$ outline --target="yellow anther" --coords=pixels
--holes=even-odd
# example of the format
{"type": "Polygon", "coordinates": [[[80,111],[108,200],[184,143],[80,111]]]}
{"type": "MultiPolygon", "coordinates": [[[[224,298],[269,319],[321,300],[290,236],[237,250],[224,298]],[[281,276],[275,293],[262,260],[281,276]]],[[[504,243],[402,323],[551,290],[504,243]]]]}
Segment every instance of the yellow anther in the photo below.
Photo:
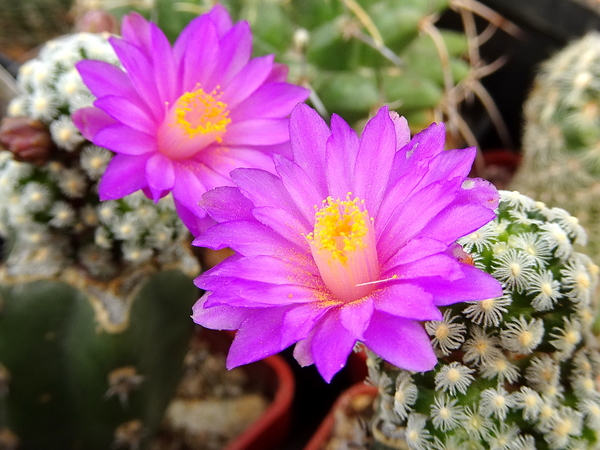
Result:
{"type": "Polygon", "coordinates": [[[202,88],[198,88],[191,92],[187,92],[178,99],[175,105],[175,114],[176,124],[181,127],[188,137],[192,138],[198,134],[218,133],[214,140],[221,142],[221,136],[226,130],[227,125],[231,122],[226,103],[218,100],[220,94],[217,88],[210,93],[206,93],[202,88]]]}

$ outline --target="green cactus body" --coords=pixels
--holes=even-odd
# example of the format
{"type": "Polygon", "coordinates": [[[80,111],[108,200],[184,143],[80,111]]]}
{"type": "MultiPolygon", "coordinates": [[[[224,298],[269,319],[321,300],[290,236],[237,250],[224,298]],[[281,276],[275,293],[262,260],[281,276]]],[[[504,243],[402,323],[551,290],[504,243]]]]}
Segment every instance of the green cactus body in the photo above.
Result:
{"type": "Polygon", "coordinates": [[[391,366],[370,353],[368,358],[369,380],[380,389],[372,429],[374,438],[373,449],[492,449],[496,450],[555,449],[591,449],[600,447],[600,392],[597,379],[600,372],[600,354],[591,328],[595,303],[592,295],[599,268],[585,255],[574,250],[573,244],[586,236],[574,218],[560,208],[550,208],[516,192],[503,191],[496,220],[461,240],[463,258],[490,273],[503,283],[504,295],[500,298],[457,304],[443,308],[443,321],[426,322],[425,326],[438,355],[438,364],[433,371],[422,373],[409,372],[391,366]]]}
{"type": "Polygon", "coordinates": [[[116,448],[143,448],[158,426],[165,408],[174,394],[181,371],[182,363],[192,329],[189,311],[198,294],[190,277],[177,269],[157,272],[154,268],[141,268],[137,272],[124,275],[108,284],[95,282],[80,271],[68,268],[60,279],[44,279],[20,282],[5,275],[0,281],[0,362],[11,377],[1,401],[1,427],[9,429],[18,438],[22,449],[107,449],[112,445],[116,448]],[[128,423],[139,423],[139,435],[129,434],[129,442],[118,438],[118,429],[128,423]],[[113,292],[117,282],[132,292],[113,292]]]}
{"type": "Polygon", "coordinates": [[[5,255],[0,270],[0,448],[37,449],[146,449],[177,386],[188,344],[192,334],[191,307],[199,294],[191,281],[200,269],[189,248],[190,236],[176,214],[171,196],[154,203],[139,192],[118,200],[100,203],[97,192],[98,181],[113,154],[85,140],[72,123],[72,112],[94,100],[73,65],[84,57],[118,63],[105,36],[82,33],[49,41],[36,58],[22,66],[18,79],[22,93],[9,104],[9,117],[2,123],[16,123],[17,136],[38,145],[32,157],[31,148],[23,145],[0,152],[0,235],[5,241],[5,255]],[[44,133],[52,139],[39,139],[44,133]]]}
{"type": "Polygon", "coordinates": [[[567,209],[580,220],[588,234],[587,253],[597,261],[600,254],[600,34],[592,32],[563,49],[542,65],[524,107],[525,120],[523,140],[523,160],[510,187],[550,205],[567,209]]]}

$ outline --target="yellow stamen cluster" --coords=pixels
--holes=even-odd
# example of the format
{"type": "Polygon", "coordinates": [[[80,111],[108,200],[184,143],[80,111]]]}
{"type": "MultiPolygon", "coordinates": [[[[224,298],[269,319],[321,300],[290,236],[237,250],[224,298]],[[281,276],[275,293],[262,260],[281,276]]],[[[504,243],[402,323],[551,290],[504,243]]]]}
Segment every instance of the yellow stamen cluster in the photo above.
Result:
{"type": "MultiPolygon", "coordinates": [[[[191,139],[199,133],[204,134],[215,132],[221,134],[225,132],[227,126],[231,121],[226,103],[218,100],[220,94],[217,87],[210,93],[206,93],[201,87],[195,90],[184,94],[177,100],[175,114],[176,122],[191,139]]],[[[221,142],[221,136],[220,135],[215,138],[216,142],[221,142]]]]}
{"type": "Polygon", "coordinates": [[[319,250],[325,250],[330,252],[331,257],[343,263],[347,262],[347,252],[366,248],[365,238],[369,229],[369,218],[367,213],[361,206],[363,202],[356,198],[351,201],[349,193],[345,201],[329,197],[323,201],[323,207],[316,212],[314,231],[307,236],[308,240],[313,242],[319,250]]]}

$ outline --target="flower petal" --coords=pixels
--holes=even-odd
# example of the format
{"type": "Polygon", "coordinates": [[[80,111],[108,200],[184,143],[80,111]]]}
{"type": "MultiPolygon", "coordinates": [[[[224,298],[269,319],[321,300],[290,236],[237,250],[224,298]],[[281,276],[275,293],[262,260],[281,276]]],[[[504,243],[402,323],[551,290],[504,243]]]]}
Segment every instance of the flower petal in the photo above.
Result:
{"type": "Polygon", "coordinates": [[[246,318],[253,313],[253,309],[249,308],[235,308],[225,305],[215,306],[207,309],[203,306],[210,297],[221,295],[227,291],[222,291],[217,293],[211,292],[205,293],[194,305],[192,309],[192,318],[195,323],[208,328],[222,330],[233,330],[238,329],[246,318]]]}
{"type": "Polygon", "coordinates": [[[274,158],[276,165],[276,171],[280,176],[283,183],[293,201],[308,223],[314,223],[315,219],[315,208],[321,207],[321,201],[328,196],[326,192],[317,192],[316,187],[311,181],[307,174],[303,171],[301,167],[286,158],[275,155],[274,158]]]}
{"type": "Polygon", "coordinates": [[[388,181],[394,155],[396,151],[396,130],[386,107],[380,109],[376,116],[367,123],[361,137],[354,172],[355,195],[365,200],[366,208],[372,216],[376,215],[384,193],[388,185],[388,181]]]}
{"type": "Polygon", "coordinates": [[[490,275],[472,266],[461,264],[465,277],[454,281],[438,280],[429,284],[426,289],[434,296],[434,303],[438,306],[444,306],[461,302],[483,300],[502,296],[503,292],[501,284],[494,278],[490,275]]]}
{"type": "Polygon", "coordinates": [[[274,119],[254,119],[232,123],[227,127],[227,131],[223,137],[223,144],[231,146],[258,145],[269,145],[282,143],[289,140],[288,119],[282,118],[274,119]]]}
{"type": "Polygon", "coordinates": [[[282,82],[264,84],[254,91],[249,97],[244,100],[231,111],[230,116],[232,121],[241,120],[247,120],[253,117],[268,118],[276,118],[288,115],[291,110],[300,102],[304,101],[308,97],[309,91],[301,87],[282,82]]]}
{"type": "Polygon", "coordinates": [[[326,167],[327,184],[330,195],[335,199],[344,199],[349,192],[354,192],[354,171],[356,158],[359,147],[359,141],[355,132],[340,116],[333,114],[331,118],[331,134],[326,142],[326,160],[328,163],[326,167]]]}
{"type": "Polygon", "coordinates": [[[213,219],[219,222],[223,222],[231,220],[235,220],[252,219],[252,214],[253,204],[248,198],[244,197],[238,188],[229,186],[224,186],[210,190],[203,194],[199,204],[203,208],[210,214],[213,219]]]}
{"type": "Polygon", "coordinates": [[[126,71],[131,81],[139,96],[145,100],[154,114],[155,121],[162,121],[164,116],[165,106],[160,100],[153,75],[154,70],[149,56],[142,52],[139,48],[123,39],[113,38],[109,40],[118,57],[126,71]]]}
{"type": "Polygon", "coordinates": [[[428,292],[418,285],[405,283],[389,283],[383,288],[378,290],[371,294],[374,304],[375,309],[401,318],[419,320],[423,321],[428,320],[442,320],[442,314],[433,302],[433,295],[428,292]]]}
{"type": "Polygon", "coordinates": [[[220,39],[220,50],[218,54],[218,61],[212,74],[212,78],[208,83],[209,89],[214,88],[217,83],[224,86],[247,64],[250,59],[252,51],[252,40],[250,27],[247,22],[239,22],[229,29],[220,39]]]}
{"type": "Polygon", "coordinates": [[[280,323],[281,325],[284,315],[290,307],[281,307],[279,308],[266,308],[257,310],[242,323],[230,348],[226,363],[227,368],[231,369],[238,366],[256,361],[277,353],[285,349],[292,342],[286,342],[282,340],[280,323]]]}
{"type": "Polygon", "coordinates": [[[422,372],[432,370],[438,362],[429,337],[421,324],[417,321],[401,318],[382,312],[374,311],[369,328],[365,331],[365,346],[390,363],[402,369],[422,372]]]}
{"type": "Polygon", "coordinates": [[[175,174],[174,167],[170,159],[165,156],[161,153],[157,152],[150,157],[146,165],[146,174],[149,188],[153,193],[153,198],[156,203],[161,197],[163,191],[167,191],[171,189],[175,182],[175,174]]]}
{"type": "Polygon", "coordinates": [[[150,154],[156,152],[156,142],[154,138],[148,134],[131,128],[121,123],[115,123],[104,127],[98,131],[93,140],[94,144],[108,149],[114,152],[129,155],[137,155],[150,154]]]}
{"type": "Polygon", "coordinates": [[[208,15],[201,15],[190,22],[190,24],[182,31],[174,45],[173,54],[181,79],[180,93],[193,91],[198,84],[204,86],[208,89],[207,85],[210,79],[211,74],[216,64],[219,47],[218,42],[218,37],[214,22],[210,19],[208,15]],[[202,43],[202,45],[196,45],[196,43],[202,43]]]}
{"type": "Polygon", "coordinates": [[[348,356],[352,350],[356,342],[356,338],[353,336],[342,326],[338,310],[335,309],[328,312],[317,324],[310,343],[311,351],[315,365],[325,381],[329,383],[335,374],[344,367],[348,356]]]}
{"type": "Polygon", "coordinates": [[[374,308],[374,302],[372,297],[369,296],[357,301],[348,303],[340,307],[340,318],[342,326],[357,340],[365,340],[363,335],[369,324],[374,308]]]}
{"type": "Polygon", "coordinates": [[[103,110],[115,120],[127,126],[136,130],[147,134],[153,136],[156,131],[156,123],[151,116],[148,116],[145,111],[132,102],[125,98],[112,95],[108,95],[97,99],[94,103],[95,106],[103,110]]]}
{"type": "Polygon", "coordinates": [[[87,140],[94,141],[95,137],[99,131],[106,127],[117,123],[113,118],[100,109],[95,107],[86,107],[78,110],[73,113],[72,116],[73,121],[82,134],[87,140]]]}
{"type": "Polygon", "coordinates": [[[223,86],[223,93],[221,100],[227,104],[228,108],[233,109],[246,99],[263,84],[270,73],[272,69],[274,55],[268,55],[260,57],[254,58],[245,65],[234,77],[227,85],[223,86]]]}
{"type": "Polygon", "coordinates": [[[147,183],[145,176],[145,166],[149,157],[144,155],[139,156],[123,155],[118,154],[114,156],[109,163],[105,172],[100,181],[98,189],[100,201],[119,199],[145,187],[147,183]]]}
{"type": "Polygon", "coordinates": [[[294,109],[290,117],[289,129],[290,139],[294,161],[297,164],[307,173],[320,191],[326,191],[326,183],[322,176],[326,166],[326,142],[331,133],[325,122],[318,113],[307,105],[300,103],[294,109]]]}

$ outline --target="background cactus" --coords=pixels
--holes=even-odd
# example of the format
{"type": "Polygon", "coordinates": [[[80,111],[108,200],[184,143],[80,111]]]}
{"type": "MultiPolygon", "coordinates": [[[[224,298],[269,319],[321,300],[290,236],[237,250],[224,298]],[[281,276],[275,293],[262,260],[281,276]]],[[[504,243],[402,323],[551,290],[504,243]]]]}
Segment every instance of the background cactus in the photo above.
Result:
{"type": "Polygon", "coordinates": [[[15,2],[8,0],[0,0],[0,50],[3,54],[16,60],[22,61],[24,56],[27,52],[51,39],[69,32],[72,22],[69,12],[74,0],[26,0],[15,2]]]}
{"type": "Polygon", "coordinates": [[[373,449],[498,449],[514,450],[537,449],[598,449],[600,428],[600,392],[596,379],[600,373],[600,354],[591,328],[596,302],[592,295],[599,269],[587,256],[574,250],[573,243],[585,241],[585,233],[575,218],[562,209],[550,208],[516,192],[503,191],[498,219],[459,241],[464,250],[463,257],[495,276],[504,285],[504,295],[499,298],[445,307],[443,321],[429,322],[425,325],[438,354],[439,363],[432,372],[413,373],[392,367],[371,354],[368,358],[369,380],[380,389],[373,427],[373,449]]]}
{"type": "Polygon", "coordinates": [[[543,64],[524,107],[525,121],[523,140],[523,161],[510,187],[553,206],[565,208],[572,212],[579,219],[589,235],[588,254],[597,261],[600,253],[600,34],[593,32],[572,43],[543,64]]]}
{"type": "Polygon", "coordinates": [[[94,101],[73,65],[84,57],[117,62],[104,36],[81,33],[48,42],[37,57],[21,67],[18,80],[23,93],[12,101],[0,131],[0,140],[9,151],[0,151],[0,235],[5,241],[5,260],[0,270],[0,448],[18,441],[23,449],[96,449],[145,447],[175,391],[192,330],[190,308],[199,295],[191,282],[199,267],[190,252],[188,234],[178,218],[171,199],[166,197],[156,205],[140,193],[115,201],[100,203],[96,185],[112,154],[87,142],[72,124],[71,112],[94,101]]]}

